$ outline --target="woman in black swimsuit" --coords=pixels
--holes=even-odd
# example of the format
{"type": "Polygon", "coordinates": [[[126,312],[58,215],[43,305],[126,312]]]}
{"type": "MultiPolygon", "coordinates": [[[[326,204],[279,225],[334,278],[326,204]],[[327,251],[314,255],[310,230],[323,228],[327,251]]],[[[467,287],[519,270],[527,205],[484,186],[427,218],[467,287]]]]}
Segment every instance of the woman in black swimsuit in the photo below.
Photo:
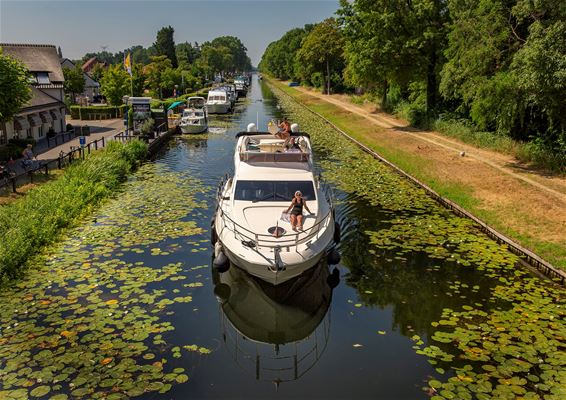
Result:
{"type": "Polygon", "coordinates": [[[300,191],[296,191],[294,197],[290,206],[286,209],[285,213],[288,213],[291,209],[290,222],[291,220],[292,229],[295,231],[303,229],[303,207],[311,214],[312,214],[305,201],[302,197],[302,193],[300,191]]]}

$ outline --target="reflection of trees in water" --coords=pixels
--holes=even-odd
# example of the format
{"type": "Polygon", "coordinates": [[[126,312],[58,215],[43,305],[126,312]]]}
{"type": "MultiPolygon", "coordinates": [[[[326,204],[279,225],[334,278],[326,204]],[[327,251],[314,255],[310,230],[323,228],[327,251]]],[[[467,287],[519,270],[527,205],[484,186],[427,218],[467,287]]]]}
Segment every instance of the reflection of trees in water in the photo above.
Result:
{"type": "Polygon", "coordinates": [[[381,308],[393,306],[393,326],[402,334],[409,337],[415,334],[430,337],[436,329],[430,324],[439,319],[444,308],[460,309],[462,305],[477,303],[486,304],[490,289],[497,283],[473,266],[461,266],[454,262],[432,258],[421,252],[397,254],[395,250],[387,250],[379,249],[370,244],[370,238],[363,232],[367,230],[378,231],[380,226],[387,226],[382,221],[390,219],[374,208],[361,203],[350,208],[347,218],[356,220],[355,229],[343,233],[343,241],[341,245],[343,263],[350,271],[345,281],[357,290],[361,301],[368,306],[375,305],[381,308]],[[482,289],[481,293],[477,290],[479,285],[482,289]],[[372,249],[376,254],[370,253],[372,249]]]}

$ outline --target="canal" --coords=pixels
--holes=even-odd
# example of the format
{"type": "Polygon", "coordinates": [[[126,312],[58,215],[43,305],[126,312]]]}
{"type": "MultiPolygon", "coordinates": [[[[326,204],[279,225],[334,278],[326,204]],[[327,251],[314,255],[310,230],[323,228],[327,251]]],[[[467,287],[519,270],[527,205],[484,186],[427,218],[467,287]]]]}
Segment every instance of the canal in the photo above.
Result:
{"type": "Polygon", "coordinates": [[[213,117],[210,134],[176,137],[128,181],[121,193],[33,261],[28,276],[0,294],[0,399],[126,398],[169,399],[268,398],[316,398],[325,399],[514,398],[519,395],[560,396],[564,381],[564,292],[518,266],[516,257],[483,235],[470,223],[437,206],[427,195],[339,137],[320,121],[314,121],[282,94],[276,97],[269,87],[255,78],[249,95],[229,117],[213,117]],[[252,279],[234,267],[220,276],[211,270],[210,221],[214,211],[216,188],[221,177],[231,171],[235,133],[258,121],[260,127],[286,114],[304,129],[312,134],[317,166],[324,177],[335,186],[337,216],[342,232],[342,263],[335,267],[321,265],[292,285],[274,288],[252,279]]]}

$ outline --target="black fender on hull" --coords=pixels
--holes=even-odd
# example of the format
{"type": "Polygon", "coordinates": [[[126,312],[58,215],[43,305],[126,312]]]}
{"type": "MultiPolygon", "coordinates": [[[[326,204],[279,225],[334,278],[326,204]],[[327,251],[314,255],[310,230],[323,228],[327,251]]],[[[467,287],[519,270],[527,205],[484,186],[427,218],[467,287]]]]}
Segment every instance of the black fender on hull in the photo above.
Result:
{"type": "Polygon", "coordinates": [[[334,248],[330,250],[327,255],[327,261],[329,265],[335,265],[340,263],[341,257],[340,253],[334,248]]]}
{"type": "Polygon", "coordinates": [[[334,242],[337,244],[339,244],[341,239],[341,235],[340,226],[338,223],[339,222],[334,222],[334,242]]]}
{"type": "Polygon", "coordinates": [[[228,258],[224,253],[222,250],[219,250],[213,261],[213,268],[217,271],[221,273],[228,271],[230,267],[230,263],[228,258]]]}

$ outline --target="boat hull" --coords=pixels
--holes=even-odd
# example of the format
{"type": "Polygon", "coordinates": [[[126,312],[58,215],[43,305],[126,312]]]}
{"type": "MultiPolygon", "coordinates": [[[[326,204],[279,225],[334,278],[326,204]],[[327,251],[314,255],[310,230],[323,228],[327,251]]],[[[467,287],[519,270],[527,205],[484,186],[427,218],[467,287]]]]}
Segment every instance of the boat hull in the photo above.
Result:
{"type": "Polygon", "coordinates": [[[251,261],[232,251],[227,246],[222,245],[223,250],[226,255],[233,265],[243,270],[249,274],[273,285],[281,284],[301,275],[318,264],[322,257],[326,254],[325,250],[301,262],[294,264],[287,264],[284,270],[274,272],[264,263],[259,263],[251,261]]]}
{"type": "Polygon", "coordinates": [[[207,112],[210,114],[225,114],[229,112],[231,107],[231,103],[226,103],[222,104],[206,104],[207,112]]]}
{"type": "Polygon", "coordinates": [[[234,265],[254,276],[259,278],[273,285],[277,285],[299,276],[309,269],[313,267],[324,257],[334,241],[334,219],[329,216],[325,223],[321,224],[320,230],[309,238],[300,240],[298,244],[289,243],[288,237],[281,237],[281,246],[272,246],[268,247],[260,245],[251,247],[244,244],[249,238],[233,231],[224,222],[221,209],[217,211],[214,221],[214,233],[218,241],[216,252],[222,251],[234,265]]]}
{"type": "Polygon", "coordinates": [[[189,124],[185,125],[179,125],[180,131],[184,134],[196,134],[201,133],[206,131],[208,127],[207,125],[193,124],[189,124]]]}

